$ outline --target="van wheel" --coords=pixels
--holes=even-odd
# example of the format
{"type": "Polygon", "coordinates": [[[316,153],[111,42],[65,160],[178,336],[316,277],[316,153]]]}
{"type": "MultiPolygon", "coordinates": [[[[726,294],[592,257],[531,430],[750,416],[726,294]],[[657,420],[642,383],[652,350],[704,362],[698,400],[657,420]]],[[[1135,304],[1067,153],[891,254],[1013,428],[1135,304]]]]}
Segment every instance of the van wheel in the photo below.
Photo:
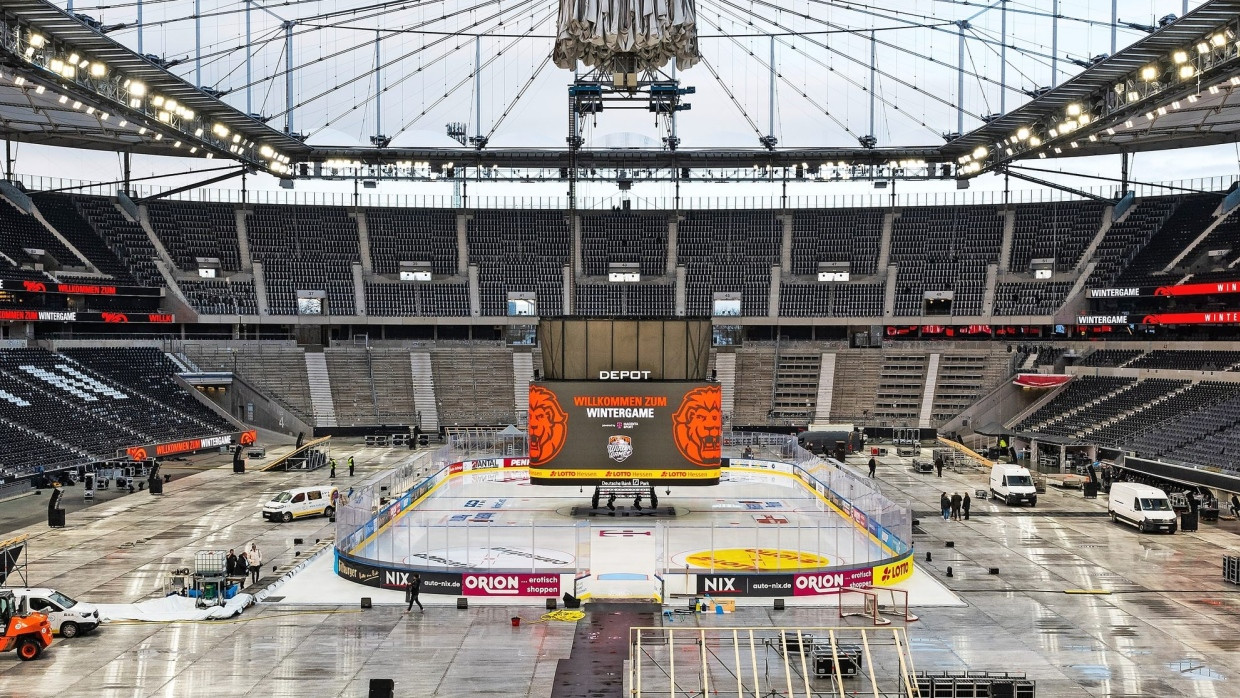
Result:
{"type": "Polygon", "coordinates": [[[32,638],[28,638],[21,641],[18,647],[17,652],[21,660],[26,661],[30,661],[36,659],[41,654],[42,648],[38,641],[32,638]]]}
{"type": "Polygon", "coordinates": [[[73,622],[63,622],[59,631],[62,638],[69,639],[73,638],[79,635],[79,628],[77,624],[73,622]]]}
{"type": "Polygon", "coordinates": [[[284,512],[282,519],[283,523],[288,523],[293,520],[293,516],[291,512],[284,512]]]}
{"type": "Polygon", "coordinates": [[[329,506],[324,509],[324,513],[325,517],[330,518],[334,517],[335,511],[333,506],[329,506]]]}

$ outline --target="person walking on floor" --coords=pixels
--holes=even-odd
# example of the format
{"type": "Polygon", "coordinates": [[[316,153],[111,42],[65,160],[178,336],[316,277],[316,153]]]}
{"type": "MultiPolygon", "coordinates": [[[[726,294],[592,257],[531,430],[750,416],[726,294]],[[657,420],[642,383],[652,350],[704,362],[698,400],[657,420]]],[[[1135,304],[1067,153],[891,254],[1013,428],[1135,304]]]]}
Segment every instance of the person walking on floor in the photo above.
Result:
{"type": "Polygon", "coordinates": [[[943,464],[943,460],[941,456],[940,457],[936,457],[934,462],[937,472],[937,476],[941,478],[942,476],[943,464]]]}
{"type": "Polygon", "coordinates": [[[942,517],[946,522],[949,519],[951,503],[949,498],[945,491],[941,496],[940,505],[941,503],[942,517]]]}
{"type": "Polygon", "coordinates": [[[418,597],[420,589],[420,575],[413,572],[406,586],[405,593],[405,597],[408,605],[406,611],[410,613],[415,602],[418,606],[420,611],[424,611],[424,607],[420,602],[418,597]]]}
{"type": "Polygon", "coordinates": [[[971,499],[967,490],[963,498],[962,503],[962,507],[963,517],[965,521],[968,521],[970,517],[970,513],[971,499]]]}
{"type": "Polygon", "coordinates": [[[958,493],[953,493],[950,499],[951,518],[952,520],[961,521],[962,496],[958,493]]]}
{"type": "Polygon", "coordinates": [[[262,555],[256,542],[252,542],[249,548],[244,554],[247,560],[252,577],[253,583],[257,584],[260,576],[262,560],[262,555]]]}
{"type": "Polygon", "coordinates": [[[873,457],[871,457],[868,462],[869,472],[869,477],[874,479],[876,472],[876,459],[873,457]]]}
{"type": "Polygon", "coordinates": [[[355,466],[354,461],[354,457],[350,456],[348,460],[348,473],[351,478],[354,474],[354,470],[355,466]]]}
{"type": "Polygon", "coordinates": [[[329,478],[334,479],[336,476],[336,462],[334,458],[329,460],[330,469],[329,478]]]}

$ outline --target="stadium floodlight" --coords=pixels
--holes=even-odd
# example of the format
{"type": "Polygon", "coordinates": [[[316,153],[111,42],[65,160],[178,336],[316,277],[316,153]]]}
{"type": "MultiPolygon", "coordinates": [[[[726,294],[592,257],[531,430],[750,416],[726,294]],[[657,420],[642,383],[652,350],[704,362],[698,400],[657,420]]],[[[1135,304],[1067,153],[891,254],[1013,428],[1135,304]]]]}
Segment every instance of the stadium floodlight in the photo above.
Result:
{"type": "Polygon", "coordinates": [[[199,128],[194,131],[194,136],[197,137],[201,138],[204,132],[203,128],[199,128]]]}
{"type": "Polygon", "coordinates": [[[234,134],[232,140],[233,144],[239,143],[241,140],[241,135],[239,134],[234,134]]]}
{"type": "Polygon", "coordinates": [[[1141,69],[1141,78],[1148,82],[1155,81],[1158,76],[1158,68],[1153,65],[1148,65],[1141,69]]]}
{"type": "Polygon", "coordinates": [[[134,80],[129,83],[128,88],[130,94],[135,97],[143,97],[146,93],[146,87],[143,82],[134,80]]]}
{"type": "Polygon", "coordinates": [[[985,146],[978,146],[973,152],[972,154],[975,159],[980,160],[986,158],[989,152],[985,146]]]}
{"type": "Polygon", "coordinates": [[[1090,134],[1088,138],[1090,142],[1097,142],[1098,139],[1096,135],[1092,134],[1090,134]]]}
{"type": "Polygon", "coordinates": [[[1058,137],[1059,133],[1057,129],[1058,128],[1051,128],[1048,132],[1049,137],[1054,138],[1058,137]]]}
{"type": "Polygon", "coordinates": [[[273,149],[268,145],[262,145],[259,151],[261,156],[267,158],[271,158],[274,153],[273,149]]]}
{"type": "Polygon", "coordinates": [[[1196,46],[1198,53],[1203,55],[1207,53],[1211,50],[1210,44],[1206,41],[1199,41],[1196,46]]]}
{"type": "Polygon", "coordinates": [[[91,77],[98,78],[105,77],[107,73],[106,65],[100,62],[96,62],[90,65],[90,73],[91,77]]]}
{"type": "Polygon", "coordinates": [[[221,138],[226,138],[229,134],[229,129],[220,123],[215,123],[212,128],[212,132],[216,135],[221,138]]]}
{"type": "Polygon", "coordinates": [[[59,105],[60,104],[66,104],[68,101],[68,97],[64,95],[61,95],[58,100],[59,105]]]}
{"type": "Polygon", "coordinates": [[[1042,140],[1036,136],[1032,136],[1029,140],[1031,147],[1038,147],[1042,144],[1042,140]]]}
{"type": "Polygon", "coordinates": [[[1030,130],[1026,127],[1020,127],[1016,133],[1017,140],[1024,141],[1030,138],[1030,130]]]}
{"type": "Polygon", "coordinates": [[[59,74],[65,65],[63,61],[59,59],[52,59],[48,65],[49,69],[53,72],[59,74]]]}
{"type": "Polygon", "coordinates": [[[1210,37],[1210,41],[1213,46],[1217,47],[1221,47],[1225,45],[1227,41],[1227,37],[1221,33],[1216,33],[1210,37]]]}
{"type": "Polygon", "coordinates": [[[159,95],[152,95],[151,102],[152,106],[157,107],[162,107],[165,103],[165,98],[159,95]]]}
{"type": "Polygon", "coordinates": [[[1078,123],[1081,125],[1086,125],[1092,121],[1092,117],[1086,113],[1081,113],[1077,118],[1078,123]]]}
{"type": "Polygon", "coordinates": [[[171,118],[171,114],[166,111],[159,111],[158,114],[158,121],[165,123],[169,123],[171,118]]]}
{"type": "Polygon", "coordinates": [[[1133,121],[1131,119],[1124,121],[1124,126],[1127,128],[1132,128],[1133,126],[1133,121]]]}
{"type": "Polygon", "coordinates": [[[182,143],[182,141],[178,140],[173,143],[173,146],[177,148],[181,147],[182,143]]]}
{"type": "Polygon", "coordinates": [[[1190,95],[1187,99],[1190,104],[1195,104],[1198,100],[1198,96],[1196,95],[1190,95]]]}
{"type": "Polygon", "coordinates": [[[75,78],[76,72],[76,67],[72,65],[65,65],[60,72],[61,76],[67,79],[71,80],[75,78]]]}
{"type": "Polygon", "coordinates": [[[28,44],[35,48],[41,48],[45,46],[46,42],[46,38],[40,34],[33,32],[28,37],[28,44]]]}
{"type": "Polygon", "coordinates": [[[80,61],[80,55],[75,52],[69,56],[68,61],[69,63],[76,64],[80,61]]]}
{"type": "Polygon", "coordinates": [[[1115,135],[1115,129],[1110,127],[1106,129],[1107,134],[1112,136],[1115,135]]]}
{"type": "Polygon", "coordinates": [[[73,109],[78,110],[80,110],[82,106],[82,102],[78,101],[74,101],[73,106],[72,104],[73,109]]]}
{"type": "Polygon", "coordinates": [[[1139,93],[1135,91],[1131,91],[1127,93],[1127,102],[1131,103],[1139,101],[1140,97],[1139,93]]]}
{"type": "Polygon", "coordinates": [[[193,147],[191,147],[189,152],[192,154],[198,153],[197,152],[198,148],[195,146],[193,147]]]}
{"type": "Polygon", "coordinates": [[[1183,50],[1176,50],[1172,55],[1172,59],[1175,64],[1179,65],[1188,62],[1188,53],[1183,50]]]}
{"type": "Polygon", "coordinates": [[[1082,111],[1081,105],[1078,103],[1072,103],[1067,106],[1066,111],[1066,115],[1074,117],[1080,115],[1082,111]]]}
{"type": "Polygon", "coordinates": [[[1184,65],[1180,67],[1179,76],[1181,80],[1187,80],[1193,78],[1196,73],[1194,66],[1190,65],[1184,65]]]}
{"type": "Polygon", "coordinates": [[[156,133],[153,138],[157,141],[161,141],[163,137],[163,133],[156,133]]]}
{"type": "Polygon", "coordinates": [[[38,85],[35,89],[36,94],[42,95],[45,91],[45,87],[42,85],[38,85]]]}
{"type": "Polygon", "coordinates": [[[147,131],[146,127],[145,126],[141,127],[140,127],[138,131],[139,135],[144,135],[147,131]]]}
{"type": "Polygon", "coordinates": [[[105,112],[100,112],[99,117],[101,121],[107,121],[109,118],[109,114],[105,112]]]}

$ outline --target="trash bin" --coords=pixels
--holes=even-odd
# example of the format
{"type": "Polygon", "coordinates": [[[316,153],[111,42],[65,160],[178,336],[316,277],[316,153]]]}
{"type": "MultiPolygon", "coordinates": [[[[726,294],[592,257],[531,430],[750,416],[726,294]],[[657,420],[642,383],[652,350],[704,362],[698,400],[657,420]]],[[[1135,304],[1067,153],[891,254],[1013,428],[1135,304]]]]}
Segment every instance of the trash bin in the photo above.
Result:
{"type": "Polygon", "coordinates": [[[1186,532],[1194,532],[1198,530],[1198,515],[1196,511],[1183,513],[1180,518],[1180,530],[1186,532]]]}

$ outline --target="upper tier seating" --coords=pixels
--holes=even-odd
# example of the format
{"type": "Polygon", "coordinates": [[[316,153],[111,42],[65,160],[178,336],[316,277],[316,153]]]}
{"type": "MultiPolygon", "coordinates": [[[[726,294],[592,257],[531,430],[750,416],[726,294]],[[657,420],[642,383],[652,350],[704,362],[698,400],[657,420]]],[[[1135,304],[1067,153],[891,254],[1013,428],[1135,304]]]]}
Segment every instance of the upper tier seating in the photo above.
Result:
{"type": "Polygon", "coordinates": [[[640,265],[640,273],[645,277],[666,275],[669,216],[662,212],[650,214],[621,211],[622,212],[583,213],[581,217],[581,245],[585,274],[589,276],[601,276],[606,274],[608,263],[635,263],[640,265]]]}
{"type": "Polygon", "coordinates": [[[981,315],[984,295],[987,265],[997,263],[1002,242],[1003,220],[998,209],[993,207],[923,207],[903,209],[893,224],[890,261],[898,265],[895,316],[921,315],[923,311],[924,294],[928,291],[953,291],[952,315],[960,316],[981,315]]]}
{"type": "Polygon", "coordinates": [[[468,227],[468,242],[472,264],[478,265],[481,302],[481,315],[486,316],[507,316],[507,292],[535,292],[538,314],[545,316],[562,315],[562,268],[569,264],[572,235],[564,211],[508,211],[482,210],[475,213],[468,227]]]}
{"type": "Polygon", "coordinates": [[[246,222],[250,249],[256,261],[262,262],[270,312],[274,315],[294,315],[298,313],[297,291],[324,291],[327,299],[326,313],[337,315],[353,315],[355,310],[352,264],[359,261],[357,225],[344,207],[256,205],[246,222]]]}
{"type": "Polygon", "coordinates": [[[1100,228],[1105,203],[1090,201],[1063,202],[1016,205],[1011,253],[1008,270],[1019,273],[1029,272],[1031,260],[1038,258],[1054,258],[1056,272],[1070,272],[1100,228]]]}
{"type": "Polygon", "coordinates": [[[1189,244],[1214,222],[1213,213],[1222,197],[1212,194],[1185,196],[1161,228],[1124,268],[1115,283],[1122,286],[1175,284],[1184,274],[1161,274],[1162,270],[1189,244]]]}
{"type": "Polygon", "coordinates": [[[817,275],[819,262],[848,262],[852,275],[872,275],[876,273],[882,233],[883,209],[866,208],[846,209],[807,210],[796,211],[793,216],[792,243],[792,273],[799,275],[817,275]]]}
{"type": "Polygon", "coordinates": [[[713,293],[728,292],[741,294],[741,316],[764,316],[768,314],[771,267],[779,264],[782,225],[770,211],[686,211],[678,227],[678,260],[686,269],[686,313],[690,316],[708,316],[713,313],[713,293]]]}
{"type": "Polygon", "coordinates": [[[433,275],[453,275],[457,273],[457,213],[451,210],[382,208],[371,208],[365,210],[371,257],[375,273],[395,276],[400,270],[400,262],[430,262],[433,275]]]}
{"type": "Polygon", "coordinates": [[[1093,352],[1075,364],[1079,366],[1098,367],[1119,367],[1143,354],[1142,350],[1099,349],[1093,352]]]}
{"type": "Polygon", "coordinates": [[[198,268],[198,258],[218,258],[221,270],[226,273],[242,270],[237,234],[235,206],[227,204],[154,201],[145,205],[148,211],[151,226],[179,270],[192,272],[198,268]]]}

